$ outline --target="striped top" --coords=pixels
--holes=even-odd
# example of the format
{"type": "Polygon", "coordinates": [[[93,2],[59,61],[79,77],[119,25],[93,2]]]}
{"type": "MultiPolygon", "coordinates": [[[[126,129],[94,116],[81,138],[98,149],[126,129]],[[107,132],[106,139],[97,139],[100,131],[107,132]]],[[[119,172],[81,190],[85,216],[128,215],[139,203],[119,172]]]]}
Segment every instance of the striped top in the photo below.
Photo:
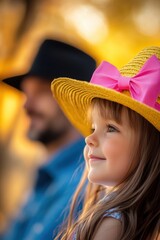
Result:
{"type": "Polygon", "coordinates": [[[111,217],[121,221],[122,219],[122,213],[117,211],[118,212],[114,211],[116,212],[113,212],[114,209],[109,209],[111,210],[107,210],[104,214],[103,217],[111,217]]]}

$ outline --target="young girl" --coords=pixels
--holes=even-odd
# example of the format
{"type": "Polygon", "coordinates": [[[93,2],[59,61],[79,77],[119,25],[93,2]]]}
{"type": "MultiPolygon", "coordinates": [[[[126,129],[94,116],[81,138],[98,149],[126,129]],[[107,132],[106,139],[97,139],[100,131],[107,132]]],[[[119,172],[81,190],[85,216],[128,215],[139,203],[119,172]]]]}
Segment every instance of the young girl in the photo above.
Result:
{"type": "Polygon", "coordinates": [[[93,74],[90,83],[80,81],[66,78],[55,79],[52,84],[52,89],[54,96],[70,120],[86,138],[86,146],[84,150],[84,154],[86,162],[86,169],[82,180],[73,200],[71,211],[67,226],[56,239],[71,240],[75,239],[82,240],[156,240],[160,235],[160,59],[160,47],[151,47],[143,50],[130,62],[119,71],[114,66],[107,62],[103,61],[93,74]],[[87,175],[89,182],[86,191],[84,206],[82,211],[77,219],[74,215],[74,209],[83,184],[86,186],[85,178],[87,175]]]}

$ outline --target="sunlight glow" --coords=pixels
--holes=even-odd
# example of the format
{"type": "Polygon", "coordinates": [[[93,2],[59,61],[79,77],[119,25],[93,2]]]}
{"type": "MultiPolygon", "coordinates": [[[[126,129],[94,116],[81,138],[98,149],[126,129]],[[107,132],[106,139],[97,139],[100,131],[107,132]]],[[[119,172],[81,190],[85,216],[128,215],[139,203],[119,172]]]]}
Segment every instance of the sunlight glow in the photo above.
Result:
{"type": "Polygon", "coordinates": [[[133,13],[133,20],[137,28],[142,34],[150,36],[154,35],[159,33],[160,27],[160,23],[159,6],[160,8],[159,4],[157,5],[150,2],[146,2],[146,3],[139,11],[135,10],[137,11],[133,13]]]}
{"type": "Polygon", "coordinates": [[[65,20],[71,24],[75,27],[77,32],[84,38],[88,41],[92,42],[93,43],[99,42],[101,39],[105,38],[108,34],[108,25],[105,17],[102,11],[99,10],[93,6],[84,4],[86,5],[75,6],[71,6],[67,9],[65,9],[65,20]],[[68,11],[68,15],[67,13],[68,11]]]}

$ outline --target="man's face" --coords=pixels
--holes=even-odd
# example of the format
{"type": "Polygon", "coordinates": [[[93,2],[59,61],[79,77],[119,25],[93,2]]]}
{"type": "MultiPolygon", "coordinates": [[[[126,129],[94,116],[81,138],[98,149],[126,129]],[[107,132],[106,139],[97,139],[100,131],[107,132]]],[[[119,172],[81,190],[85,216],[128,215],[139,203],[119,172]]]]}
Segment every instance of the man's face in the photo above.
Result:
{"type": "Polygon", "coordinates": [[[30,119],[30,126],[28,132],[28,137],[32,140],[39,141],[47,145],[52,142],[56,141],[63,137],[70,127],[70,124],[60,109],[53,97],[50,88],[50,81],[45,80],[38,77],[26,77],[22,82],[21,87],[22,91],[26,94],[26,101],[24,107],[26,112],[30,119]]]}

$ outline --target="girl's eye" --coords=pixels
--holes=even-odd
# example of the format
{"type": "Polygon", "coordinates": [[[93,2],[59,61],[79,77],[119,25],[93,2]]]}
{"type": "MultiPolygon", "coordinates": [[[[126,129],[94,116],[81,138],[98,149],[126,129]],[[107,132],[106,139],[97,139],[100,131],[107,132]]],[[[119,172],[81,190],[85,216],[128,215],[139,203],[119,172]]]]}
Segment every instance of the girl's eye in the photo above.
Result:
{"type": "Polygon", "coordinates": [[[111,125],[107,125],[107,132],[118,132],[118,131],[115,127],[111,125]]]}

